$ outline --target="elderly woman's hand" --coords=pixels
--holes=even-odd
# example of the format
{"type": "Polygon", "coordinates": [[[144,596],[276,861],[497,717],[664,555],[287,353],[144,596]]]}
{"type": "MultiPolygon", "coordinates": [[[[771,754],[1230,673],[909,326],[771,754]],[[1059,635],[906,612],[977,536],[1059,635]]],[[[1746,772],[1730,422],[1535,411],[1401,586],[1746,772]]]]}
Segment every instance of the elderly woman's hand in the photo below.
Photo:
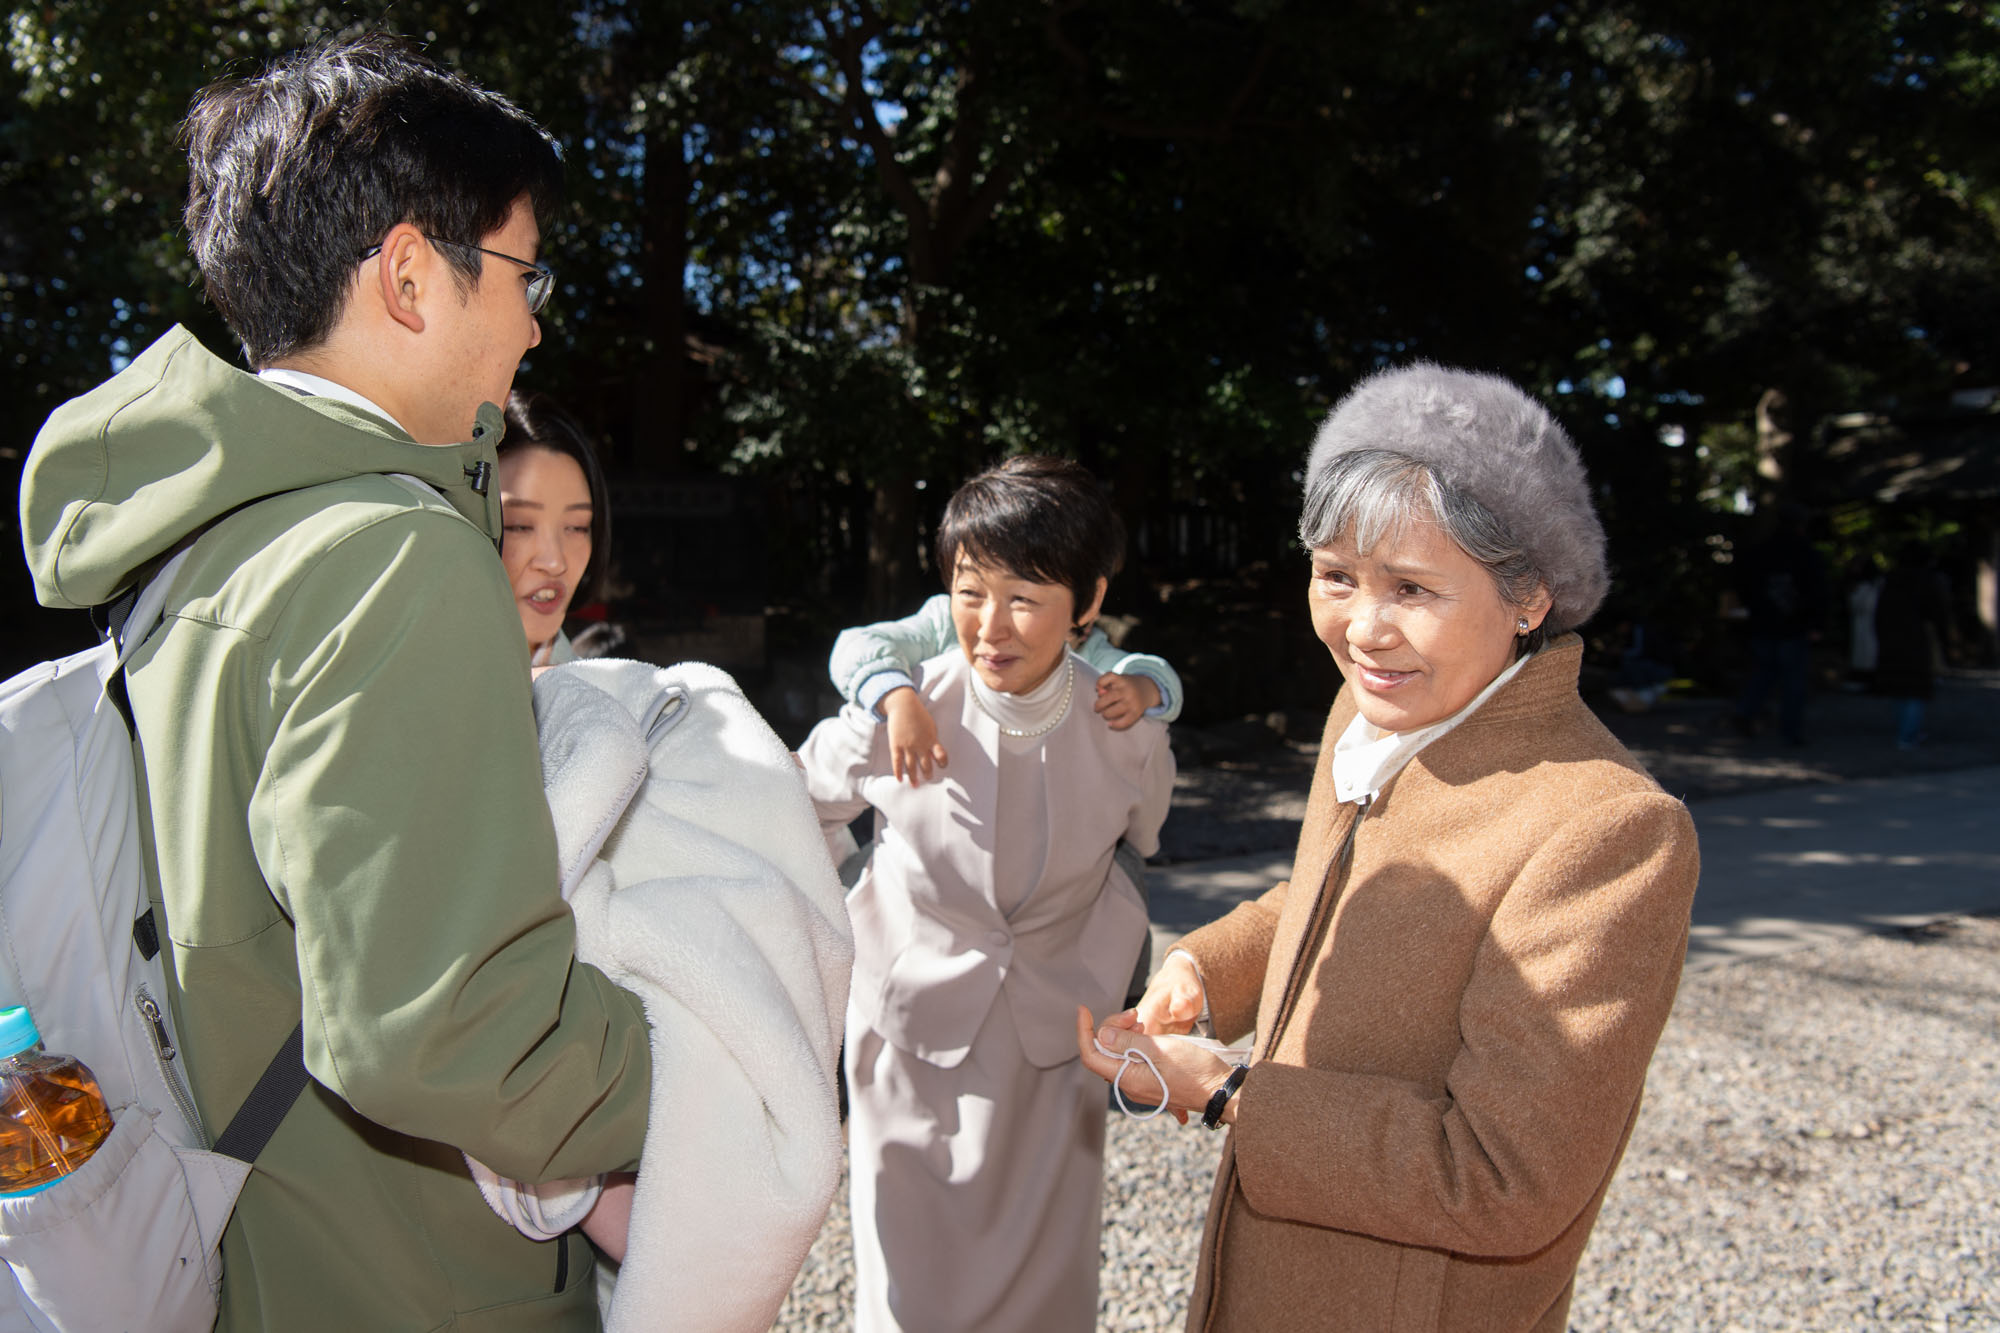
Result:
{"type": "MultiPolygon", "coordinates": [[[[1094,1028],[1088,1008],[1078,1006],[1078,1051],[1084,1066],[1109,1082],[1115,1081],[1128,1102],[1155,1106],[1162,1101],[1162,1079],[1166,1107],[1184,1125],[1190,1114],[1202,1115],[1212,1094],[1223,1085],[1235,1064],[1205,1047],[1170,1036],[1154,1038],[1136,1030],[1136,1019],[1131,1009],[1108,1016],[1103,1025],[1094,1028]],[[1127,1050],[1144,1053],[1151,1065],[1139,1060],[1122,1058],[1127,1050]]],[[[1224,1106],[1222,1123],[1234,1123],[1234,1098],[1224,1106]]]]}
{"type": "Polygon", "coordinates": [[[1190,1032],[1204,1008],[1205,992],[1202,980],[1190,956],[1184,952],[1170,952],[1147,986],[1135,1009],[1138,1029],[1150,1035],[1190,1032]]]}

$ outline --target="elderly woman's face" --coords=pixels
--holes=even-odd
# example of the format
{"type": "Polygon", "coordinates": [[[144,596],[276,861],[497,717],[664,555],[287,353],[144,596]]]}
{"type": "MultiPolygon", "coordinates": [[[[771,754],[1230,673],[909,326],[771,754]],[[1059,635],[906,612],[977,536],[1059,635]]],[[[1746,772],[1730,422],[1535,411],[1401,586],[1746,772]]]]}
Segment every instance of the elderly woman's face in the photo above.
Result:
{"type": "Polygon", "coordinates": [[[1315,630],[1330,651],[1366,719],[1381,730],[1399,732],[1418,729],[1446,719],[1466,705],[1512,661],[1520,616],[1536,627],[1547,612],[1546,597],[1528,609],[1504,602],[1487,570],[1432,523],[1412,520],[1362,555],[1347,535],[1313,551],[1310,601],[1315,630]]]}
{"type": "Polygon", "coordinates": [[[1073,593],[1064,585],[1035,582],[1006,571],[978,565],[960,557],[951,586],[952,618],[960,647],[982,681],[997,692],[1018,694],[1030,691],[1047,679],[1062,661],[1073,619],[1073,593]]]}

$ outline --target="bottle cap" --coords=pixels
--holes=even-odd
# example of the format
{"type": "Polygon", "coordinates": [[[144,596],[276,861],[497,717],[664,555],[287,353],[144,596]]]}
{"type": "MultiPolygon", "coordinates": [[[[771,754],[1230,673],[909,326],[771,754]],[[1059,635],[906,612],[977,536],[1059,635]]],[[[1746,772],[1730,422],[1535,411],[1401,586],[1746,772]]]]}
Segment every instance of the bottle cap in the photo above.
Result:
{"type": "Polygon", "coordinates": [[[42,1039],[28,1009],[22,1006],[12,1006],[0,1010],[0,1058],[10,1057],[38,1044],[42,1039]]]}

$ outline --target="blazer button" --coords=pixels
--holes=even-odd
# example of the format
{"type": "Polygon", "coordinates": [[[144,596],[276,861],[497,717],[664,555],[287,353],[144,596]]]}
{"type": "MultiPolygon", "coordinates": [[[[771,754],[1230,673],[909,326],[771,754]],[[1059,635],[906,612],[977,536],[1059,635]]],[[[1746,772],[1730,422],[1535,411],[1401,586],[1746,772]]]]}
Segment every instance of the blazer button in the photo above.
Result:
{"type": "Polygon", "coordinates": [[[994,930],[987,933],[987,942],[996,948],[1003,948],[1011,944],[1011,938],[1008,932],[1001,930],[994,930]]]}

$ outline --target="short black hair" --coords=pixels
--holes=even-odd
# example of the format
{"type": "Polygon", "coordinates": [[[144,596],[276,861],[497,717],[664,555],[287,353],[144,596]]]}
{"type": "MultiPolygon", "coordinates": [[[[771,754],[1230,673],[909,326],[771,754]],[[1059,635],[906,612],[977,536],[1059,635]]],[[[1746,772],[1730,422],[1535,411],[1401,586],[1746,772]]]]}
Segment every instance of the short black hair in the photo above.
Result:
{"type": "Polygon", "coordinates": [[[605,478],[585,430],[578,421],[546,394],[511,391],[504,411],[505,429],[495,452],[498,458],[532,446],[574,458],[584,474],[593,510],[590,523],[591,556],[576,582],[576,596],[586,603],[601,600],[610,563],[611,533],[610,507],[605,478]]]}
{"type": "MultiPolygon", "coordinates": [[[[360,256],[406,221],[436,240],[473,245],[506,223],[516,200],[525,196],[545,227],[560,200],[562,164],[555,142],[514,104],[435,64],[402,38],[374,34],[295,50],[253,78],[223,80],[199,92],[180,131],[189,156],[190,194],[184,217],[207,294],[240,340],[252,365],[262,367],[320,344],[340,319],[360,256]]],[[[477,284],[482,255],[445,246],[442,252],[467,288],[477,284]]]]}
{"type": "Polygon", "coordinates": [[[960,558],[1037,582],[1068,586],[1073,595],[1073,615],[1081,615],[1092,603],[1099,578],[1110,579],[1122,565],[1126,537],[1124,526],[1100,484],[1086,468],[1066,458],[1020,454],[984,471],[961,486],[948,502],[936,536],[936,558],[941,577],[949,588],[960,558]]]}

